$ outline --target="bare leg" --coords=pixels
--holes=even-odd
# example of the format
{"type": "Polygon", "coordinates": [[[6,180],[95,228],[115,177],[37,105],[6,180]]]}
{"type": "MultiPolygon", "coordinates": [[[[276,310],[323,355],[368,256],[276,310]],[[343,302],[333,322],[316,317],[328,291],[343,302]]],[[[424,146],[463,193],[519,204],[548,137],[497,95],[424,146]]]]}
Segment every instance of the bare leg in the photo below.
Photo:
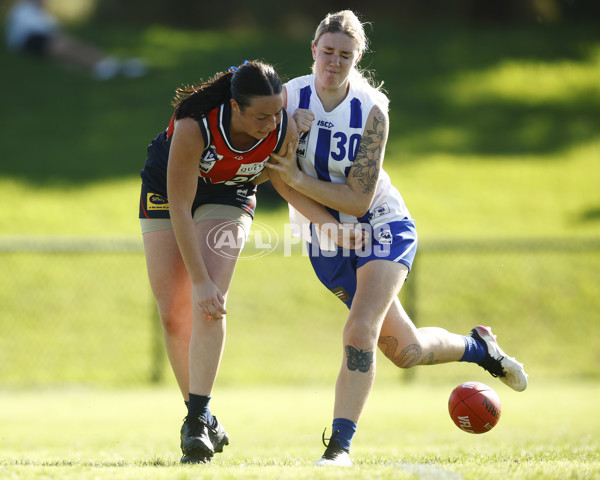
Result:
{"type": "MultiPolygon", "coordinates": [[[[226,322],[225,317],[221,320],[209,320],[200,308],[193,305],[193,327],[189,351],[190,373],[190,393],[201,395],[211,395],[212,390],[220,364],[225,341],[226,322]]],[[[211,279],[219,288],[226,300],[228,290],[233,276],[237,259],[242,248],[244,235],[241,227],[224,220],[205,220],[196,225],[197,238],[201,246],[201,251],[206,267],[211,279]],[[236,245],[219,245],[218,253],[215,253],[214,239],[210,238],[209,232],[219,225],[224,225],[220,230],[221,234],[230,230],[236,241],[236,245]]]]}
{"type": "MultiPolygon", "coordinates": [[[[210,395],[220,363],[224,345],[226,323],[225,319],[218,321],[207,320],[202,312],[191,305],[191,286],[190,279],[180,254],[173,230],[169,229],[144,234],[144,244],[149,278],[152,290],[156,299],[162,323],[167,354],[179,387],[186,402],[190,392],[201,395],[210,395]]],[[[217,255],[209,247],[206,241],[207,233],[215,226],[225,222],[221,220],[203,221],[196,225],[196,233],[202,248],[202,253],[209,275],[221,290],[225,298],[233,275],[237,258],[243,245],[241,228],[232,225],[230,228],[238,241],[235,247],[221,247],[223,255],[217,255]]]]}
{"type": "Polygon", "coordinates": [[[337,379],[334,412],[334,418],[346,418],[357,424],[374,382],[376,367],[375,362],[377,343],[385,316],[393,300],[397,295],[405,278],[404,265],[384,260],[374,260],[359,268],[357,272],[357,289],[344,330],[343,339],[344,351],[343,362],[337,379]]]}
{"type": "Polygon", "coordinates": [[[57,34],[50,42],[48,51],[49,55],[58,61],[65,63],[71,66],[85,69],[91,71],[97,63],[108,56],[99,49],[91,45],[82,42],[70,36],[63,34],[57,34]]]}
{"type": "Polygon", "coordinates": [[[152,290],[156,300],[163,328],[166,352],[179,387],[185,400],[188,401],[189,385],[189,346],[192,327],[192,317],[190,283],[189,277],[178,248],[174,234],[172,229],[145,233],[143,237],[149,279],[152,290]]]}
{"type": "Polygon", "coordinates": [[[396,365],[401,368],[408,368],[418,365],[430,365],[451,362],[460,360],[464,353],[465,343],[462,336],[451,333],[442,328],[436,327],[430,327],[416,328],[402,307],[396,296],[389,308],[382,327],[378,344],[382,352],[396,365]]]}

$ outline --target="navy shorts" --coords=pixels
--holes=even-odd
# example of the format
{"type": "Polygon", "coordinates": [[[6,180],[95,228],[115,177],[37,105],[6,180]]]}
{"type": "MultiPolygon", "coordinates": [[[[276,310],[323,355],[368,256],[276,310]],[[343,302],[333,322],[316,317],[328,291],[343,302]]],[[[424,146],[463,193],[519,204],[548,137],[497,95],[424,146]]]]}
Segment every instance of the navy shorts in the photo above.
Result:
{"type": "Polygon", "coordinates": [[[414,260],[417,248],[417,234],[414,220],[408,219],[389,223],[373,229],[369,234],[370,239],[362,249],[358,250],[343,249],[339,246],[336,251],[321,250],[314,234],[312,243],[307,244],[308,252],[314,271],[321,282],[350,308],[357,288],[357,269],[371,260],[383,259],[401,263],[407,266],[410,272],[414,260]]]}
{"type": "MultiPolygon", "coordinates": [[[[246,212],[253,218],[256,206],[256,197],[254,193],[255,187],[252,184],[248,187],[243,186],[236,188],[198,190],[192,206],[191,214],[202,205],[211,204],[225,205],[239,208],[246,212]]],[[[152,191],[142,183],[139,208],[139,218],[167,219],[170,218],[169,209],[169,203],[166,195],[152,191]]]]}

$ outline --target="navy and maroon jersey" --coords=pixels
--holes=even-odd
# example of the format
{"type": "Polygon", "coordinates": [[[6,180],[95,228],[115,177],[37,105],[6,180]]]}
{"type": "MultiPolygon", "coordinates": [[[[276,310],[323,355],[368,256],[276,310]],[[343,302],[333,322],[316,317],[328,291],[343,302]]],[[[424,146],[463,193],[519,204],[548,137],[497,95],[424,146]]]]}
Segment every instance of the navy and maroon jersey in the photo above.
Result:
{"type": "MultiPolygon", "coordinates": [[[[249,150],[239,150],[234,147],[230,139],[229,128],[231,116],[231,105],[227,102],[207,113],[208,115],[197,120],[206,146],[201,156],[198,174],[198,185],[192,211],[202,204],[213,203],[236,206],[244,209],[253,215],[256,203],[255,199],[256,187],[252,182],[264,169],[264,165],[272,152],[281,150],[285,137],[287,128],[287,115],[284,109],[282,119],[276,129],[263,139],[257,140],[249,150]]],[[[142,179],[142,197],[140,207],[140,218],[169,218],[166,180],[168,158],[175,121],[174,114],[167,129],[155,137],[149,146],[145,165],[140,174],[142,179]]]]}

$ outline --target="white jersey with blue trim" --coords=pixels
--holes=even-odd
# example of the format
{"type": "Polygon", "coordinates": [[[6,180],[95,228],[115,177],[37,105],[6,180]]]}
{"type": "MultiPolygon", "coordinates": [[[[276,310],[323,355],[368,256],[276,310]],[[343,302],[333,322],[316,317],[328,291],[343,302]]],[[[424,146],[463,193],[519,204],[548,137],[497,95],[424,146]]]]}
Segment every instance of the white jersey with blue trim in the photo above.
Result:
{"type": "MultiPolygon", "coordinates": [[[[376,103],[375,93],[370,86],[350,83],[350,88],[347,96],[336,108],[329,112],[325,110],[316,92],[315,78],[312,74],[293,79],[285,85],[287,96],[286,110],[291,117],[298,108],[307,109],[313,112],[315,118],[309,131],[301,135],[297,153],[298,164],[303,172],[314,177],[334,183],[346,183],[347,176],[357,153],[369,114],[376,103]]],[[[389,222],[412,218],[398,190],[392,185],[388,174],[381,168],[374,197],[367,214],[360,218],[330,209],[327,209],[342,223],[368,222],[374,228],[389,222]]],[[[310,241],[309,221],[290,204],[290,220],[293,233],[310,241]]],[[[321,247],[325,248],[325,239],[320,238],[321,247]]]]}

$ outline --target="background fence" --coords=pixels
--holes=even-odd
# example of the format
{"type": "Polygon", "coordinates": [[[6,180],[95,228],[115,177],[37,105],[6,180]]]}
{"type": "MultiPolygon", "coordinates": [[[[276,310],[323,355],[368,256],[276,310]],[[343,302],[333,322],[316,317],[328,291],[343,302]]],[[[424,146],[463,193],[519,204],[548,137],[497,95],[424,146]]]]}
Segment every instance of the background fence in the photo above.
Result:
{"type": "MultiPolygon", "coordinates": [[[[173,381],[162,347],[162,333],[148,284],[141,240],[132,238],[0,237],[0,387],[54,386],[59,385],[132,386],[173,381]]],[[[600,239],[542,239],[495,241],[478,240],[422,241],[412,273],[401,294],[403,303],[418,325],[439,325],[464,334],[477,324],[492,325],[512,354],[516,354],[535,374],[600,378],[600,239]]],[[[310,382],[323,380],[319,365],[339,365],[337,346],[345,308],[318,284],[307,262],[300,254],[287,258],[277,251],[261,259],[239,263],[229,300],[230,318],[226,354],[220,374],[221,382],[274,381],[310,382]],[[269,290],[268,301],[255,299],[259,292],[269,290]],[[239,366],[256,363],[251,375],[239,366]],[[310,368],[294,369],[294,364],[314,365],[310,368]],[[294,350],[296,344],[302,344],[305,349],[294,350]]],[[[383,365],[383,375],[398,376],[398,370],[383,365]]],[[[442,367],[439,373],[423,373],[425,379],[450,373],[442,367]]]]}

